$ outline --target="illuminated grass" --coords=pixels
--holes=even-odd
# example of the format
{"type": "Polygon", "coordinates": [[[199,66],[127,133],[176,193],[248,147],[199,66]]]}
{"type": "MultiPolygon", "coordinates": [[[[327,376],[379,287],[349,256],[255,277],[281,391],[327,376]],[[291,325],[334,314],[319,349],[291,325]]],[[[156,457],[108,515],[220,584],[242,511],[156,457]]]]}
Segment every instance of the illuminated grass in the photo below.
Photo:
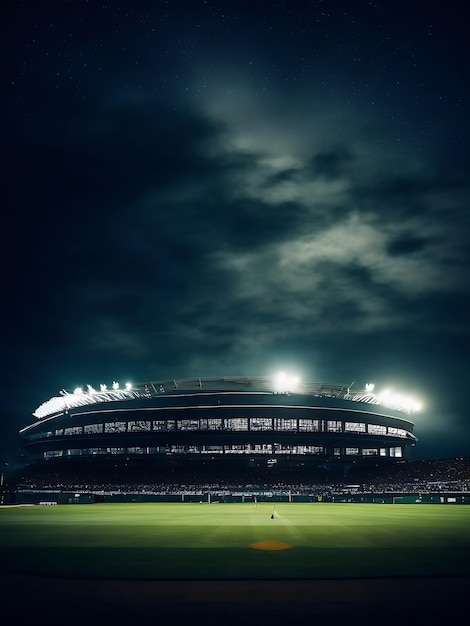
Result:
{"type": "Polygon", "coordinates": [[[0,568],[4,571],[18,571],[60,576],[96,578],[221,579],[343,578],[348,577],[470,575],[470,507],[445,505],[314,504],[276,503],[272,520],[272,504],[189,504],[133,503],[129,504],[110,504],[35,506],[0,509],[0,568]],[[262,542],[284,543],[292,547],[285,550],[257,550],[249,546],[262,542]]]}

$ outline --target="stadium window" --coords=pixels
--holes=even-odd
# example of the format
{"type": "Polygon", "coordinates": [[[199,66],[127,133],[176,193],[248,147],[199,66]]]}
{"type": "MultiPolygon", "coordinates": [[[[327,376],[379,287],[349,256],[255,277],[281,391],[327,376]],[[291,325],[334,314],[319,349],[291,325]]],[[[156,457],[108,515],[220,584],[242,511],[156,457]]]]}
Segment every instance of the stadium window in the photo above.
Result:
{"type": "Polygon", "coordinates": [[[225,446],[224,449],[226,454],[244,454],[249,453],[249,451],[246,445],[233,445],[229,446],[225,446]]]}
{"type": "Polygon", "coordinates": [[[307,454],[318,455],[322,454],[324,450],[323,449],[322,447],[318,446],[305,446],[305,449],[307,454]]]}
{"type": "Polygon", "coordinates": [[[63,451],[61,450],[56,450],[54,451],[45,451],[43,457],[44,458],[46,459],[59,457],[63,456],[63,451]]]}
{"type": "Polygon", "coordinates": [[[190,431],[198,430],[198,420],[186,419],[184,420],[178,420],[177,425],[178,430],[188,431],[192,430],[190,431]]]}
{"type": "Polygon", "coordinates": [[[139,420],[135,421],[130,421],[128,424],[128,432],[143,431],[149,431],[151,428],[151,422],[149,421],[142,420],[139,420]]]}
{"type": "Polygon", "coordinates": [[[273,429],[273,422],[272,418],[250,418],[250,430],[255,431],[267,431],[273,429]]]}
{"type": "Polygon", "coordinates": [[[403,429],[401,429],[393,427],[388,427],[388,434],[393,436],[405,438],[406,436],[406,431],[403,429]]]}
{"type": "Polygon", "coordinates": [[[84,432],[85,434],[89,434],[102,433],[103,431],[103,424],[89,424],[84,426],[84,432]]]}
{"type": "Polygon", "coordinates": [[[203,446],[202,451],[207,453],[214,454],[222,454],[224,453],[223,446],[218,446],[212,445],[214,446],[203,446]]]}
{"type": "Polygon", "coordinates": [[[200,430],[221,430],[222,428],[222,419],[218,418],[202,418],[200,421],[199,426],[200,430]]]}
{"type": "Polygon", "coordinates": [[[366,432],[366,424],[364,423],[350,422],[345,422],[345,431],[348,432],[366,432]]]}
{"type": "Polygon", "coordinates": [[[370,434],[385,435],[387,431],[386,427],[384,426],[373,424],[369,424],[368,427],[368,431],[370,434]]]}
{"type": "Polygon", "coordinates": [[[272,454],[272,445],[270,444],[254,444],[256,445],[251,445],[251,451],[252,453],[263,454],[272,454]]]}
{"type": "Polygon", "coordinates": [[[342,430],[342,422],[340,421],[332,420],[328,420],[327,423],[327,431],[330,432],[341,432],[342,430]]]}
{"type": "Polygon", "coordinates": [[[105,423],[104,428],[105,433],[125,432],[126,430],[127,423],[125,422],[109,422],[105,423]]]}
{"type": "Polygon", "coordinates": [[[80,426],[77,426],[73,427],[69,427],[64,429],[64,435],[78,435],[82,434],[82,427],[80,426]]]}
{"type": "Polygon", "coordinates": [[[297,419],[281,418],[275,418],[274,423],[274,429],[277,431],[297,431],[297,419]]]}
{"type": "Polygon", "coordinates": [[[169,454],[170,452],[170,448],[167,446],[157,446],[159,447],[154,447],[150,448],[150,453],[153,454],[169,454]]]}
{"type": "Polygon", "coordinates": [[[90,456],[91,455],[96,455],[103,454],[106,452],[101,448],[98,447],[88,448],[90,456]]]}
{"type": "Polygon", "coordinates": [[[66,456],[80,456],[83,452],[82,450],[78,449],[68,449],[64,451],[64,452],[66,456]]]}
{"type": "Polygon", "coordinates": [[[319,430],[319,420],[315,419],[299,419],[299,431],[304,432],[318,432],[319,430]]]}
{"type": "Polygon", "coordinates": [[[353,447],[346,447],[345,454],[348,455],[358,455],[359,453],[359,448],[353,447]]]}
{"type": "Polygon", "coordinates": [[[242,431],[248,431],[248,418],[226,418],[224,424],[225,430],[242,431]]]}

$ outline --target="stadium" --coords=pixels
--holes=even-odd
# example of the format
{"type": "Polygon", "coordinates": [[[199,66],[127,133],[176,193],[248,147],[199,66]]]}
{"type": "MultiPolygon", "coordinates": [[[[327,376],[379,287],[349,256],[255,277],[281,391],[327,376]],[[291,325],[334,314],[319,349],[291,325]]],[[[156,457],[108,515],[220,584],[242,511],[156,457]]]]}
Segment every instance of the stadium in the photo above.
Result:
{"type": "Polygon", "coordinates": [[[300,477],[321,469],[345,475],[352,468],[378,466],[413,459],[417,440],[409,416],[420,407],[408,398],[387,393],[376,394],[371,384],[353,392],[352,385],[317,383],[302,383],[295,377],[282,373],[272,378],[237,377],[174,379],[120,387],[115,381],[109,390],[105,384],[97,390],[90,386],[62,392],[39,406],[33,414],[36,420],[20,431],[21,448],[28,461],[34,465],[115,468],[155,470],[163,474],[186,472],[234,478],[240,472],[244,482],[269,477],[273,479],[300,477]]]}
{"type": "Polygon", "coordinates": [[[420,406],[407,397],[375,392],[371,384],[357,391],[352,385],[303,383],[285,374],[272,379],[235,377],[167,380],[143,384],[64,390],[34,410],[35,421],[19,431],[25,466],[0,489],[0,580],[10,606],[20,607],[22,618],[37,619],[48,596],[47,621],[126,624],[147,621],[150,616],[177,624],[200,618],[206,624],[244,624],[313,619],[321,623],[362,624],[365,616],[376,615],[382,624],[395,624],[404,618],[430,624],[460,617],[469,574],[468,506],[470,489],[470,459],[415,461],[417,440],[410,417],[420,406]],[[28,603],[24,603],[24,588],[28,588],[28,603]]]}

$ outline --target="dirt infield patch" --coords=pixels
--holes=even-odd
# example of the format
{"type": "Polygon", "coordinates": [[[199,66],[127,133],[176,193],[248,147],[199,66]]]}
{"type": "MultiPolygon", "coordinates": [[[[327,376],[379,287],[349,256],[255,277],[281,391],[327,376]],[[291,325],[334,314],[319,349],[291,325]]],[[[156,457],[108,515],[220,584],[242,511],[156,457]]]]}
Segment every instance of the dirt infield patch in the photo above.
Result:
{"type": "Polygon", "coordinates": [[[280,550],[286,550],[291,548],[292,546],[286,543],[275,541],[266,541],[262,542],[256,543],[250,545],[251,548],[259,550],[273,551],[280,550]]]}

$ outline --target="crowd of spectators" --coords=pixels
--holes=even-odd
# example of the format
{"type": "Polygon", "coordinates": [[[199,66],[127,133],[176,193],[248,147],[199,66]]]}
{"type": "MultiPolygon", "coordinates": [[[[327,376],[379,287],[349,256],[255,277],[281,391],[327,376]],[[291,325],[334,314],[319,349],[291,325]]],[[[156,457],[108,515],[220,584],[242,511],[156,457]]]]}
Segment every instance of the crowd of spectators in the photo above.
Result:
{"type": "Polygon", "coordinates": [[[347,472],[340,473],[327,467],[277,469],[262,467],[257,468],[235,469],[222,476],[209,464],[196,468],[185,468],[161,469],[144,466],[137,467],[130,465],[115,466],[111,469],[102,467],[48,466],[29,467],[10,478],[10,488],[18,492],[37,490],[60,492],[71,492],[112,494],[125,493],[165,495],[172,494],[243,491],[248,492],[272,490],[282,493],[309,493],[313,491],[326,494],[363,493],[440,493],[447,492],[470,493],[470,457],[453,458],[423,461],[403,461],[383,467],[372,465],[368,467],[350,467],[347,472]]]}

